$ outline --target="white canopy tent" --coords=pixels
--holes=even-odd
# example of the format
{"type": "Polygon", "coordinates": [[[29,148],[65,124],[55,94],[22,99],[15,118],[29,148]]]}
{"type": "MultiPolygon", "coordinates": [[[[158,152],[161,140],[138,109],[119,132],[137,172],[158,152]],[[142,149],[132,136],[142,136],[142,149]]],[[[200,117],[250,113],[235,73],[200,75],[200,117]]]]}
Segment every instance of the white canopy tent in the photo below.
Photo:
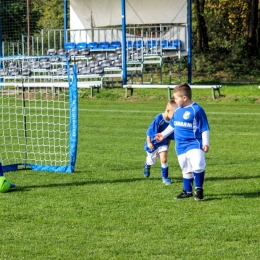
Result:
{"type": "MultiPolygon", "coordinates": [[[[171,24],[169,23],[183,24],[187,24],[187,2],[182,0],[125,0],[126,16],[126,24],[130,25],[159,24],[171,24]]],[[[70,29],[90,29],[93,27],[97,27],[121,25],[122,21],[121,0],[70,0],[70,29]]],[[[87,31],[85,37],[89,42],[91,38],[91,31],[87,31]]],[[[84,37],[81,33],[81,38],[85,38],[84,37]]]]}
{"type": "MultiPolygon", "coordinates": [[[[187,37],[188,73],[188,82],[191,83],[191,61],[192,57],[191,52],[191,8],[192,0],[115,0],[70,0],[70,30],[85,29],[85,38],[88,42],[91,41],[92,35],[91,29],[94,28],[108,26],[121,25],[124,32],[122,35],[126,35],[125,29],[125,25],[138,25],[161,24],[183,24],[187,25],[187,32],[184,33],[184,37],[187,37]]],[[[126,80],[126,71],[124,59],[123,60],[123,79],[126,80]]],[[[74,34],[74,40],[77,41],[77,40],[74,34]]],[[[123,46],[125,48],[124,43],[123,46]]]]}

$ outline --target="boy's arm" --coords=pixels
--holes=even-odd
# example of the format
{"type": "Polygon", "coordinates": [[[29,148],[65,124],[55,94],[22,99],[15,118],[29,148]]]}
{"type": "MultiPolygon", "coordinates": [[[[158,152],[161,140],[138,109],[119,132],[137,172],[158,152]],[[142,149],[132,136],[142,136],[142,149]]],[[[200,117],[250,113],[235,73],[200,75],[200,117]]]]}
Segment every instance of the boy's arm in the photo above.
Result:
{"type": "Polygon", "coordinates": [[[147,147],[150,149],[154,149],[154,147],[151,140],[151,137],[147,135],[147,147]]]}
{"type": "Polygon", "coordinates": [[[202,149],[205,151],[203,152],[208,152],[209,150],[209,130],[202,132],[202,149]]]}
{"type": "Polygon", "coordinates": [[[169,126],[162,132],[157,134],[156,135],[155,137],[156,141],[160,142],[161,141],[165,138],[169,136],[174,130],[174,129],[171,125],[167,125],[169,126]]]}

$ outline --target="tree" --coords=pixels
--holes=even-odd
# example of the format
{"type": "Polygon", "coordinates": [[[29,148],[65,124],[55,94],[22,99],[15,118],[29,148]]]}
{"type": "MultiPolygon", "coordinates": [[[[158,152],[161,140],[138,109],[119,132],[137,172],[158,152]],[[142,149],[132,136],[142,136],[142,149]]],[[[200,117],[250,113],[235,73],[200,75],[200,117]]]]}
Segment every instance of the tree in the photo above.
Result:
{"type": "MultiPolygon", "coordinates": [[[[1,23],[2,31],[2,39],[5,41],[17,41],[21,40],[21,35],[27,35],[28,31],[28,27],[27,24],[28,20],[27,13],[27,1],[14,0],[10,1],[11,0],[0,0],[1,23]]],[[[35,8],[30,9],[30,17],[34,18],[30,20],[30,33],[32,34],[40,30],[37,24],[41,16],[41,14],[39,10],[35,8]]]]}
{"type": "Polygon", "coordinates": [[[205,0],[194,0],[195,12],[196,19],[197,23],[197,50],[199,53],[209,49],[208,38],[208,34],[207,29],[204,12],[205,4],[205,0]]]}
{"type": "Polygon", "coordinates": [[[246,35],[248,51],[250,55],[256,55],[259,45],[257,37],[258,31],[258,20],[259,22],[258,15],[258,0],[248,0],[248,9],[246,23],[246,35]]]}

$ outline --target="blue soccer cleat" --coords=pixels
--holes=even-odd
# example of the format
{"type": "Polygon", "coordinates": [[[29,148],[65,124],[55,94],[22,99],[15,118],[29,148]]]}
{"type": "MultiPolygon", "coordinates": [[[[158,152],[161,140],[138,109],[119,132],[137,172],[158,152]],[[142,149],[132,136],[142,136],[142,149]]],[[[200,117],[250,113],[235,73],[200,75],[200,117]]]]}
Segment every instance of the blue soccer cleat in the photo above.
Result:
{"type": "Polygon", "coordinates": [[[171,185],[172,183],[171,179],[169,178],[162,178],[163,183],[166,185],[171,185]]]}
{"type": "Polygon", "coordinates": [[[144,169],[143,173],[146,178],[148,178],[150,175],[150,168],[151,166],[146,164],[145,162],[144,167],[144,169]]]}
{"type": "Polygon", "coordinates": [[[15,188],[17,186],[15,184],[11,183],[10,184],[10,188],[15,188]]]}

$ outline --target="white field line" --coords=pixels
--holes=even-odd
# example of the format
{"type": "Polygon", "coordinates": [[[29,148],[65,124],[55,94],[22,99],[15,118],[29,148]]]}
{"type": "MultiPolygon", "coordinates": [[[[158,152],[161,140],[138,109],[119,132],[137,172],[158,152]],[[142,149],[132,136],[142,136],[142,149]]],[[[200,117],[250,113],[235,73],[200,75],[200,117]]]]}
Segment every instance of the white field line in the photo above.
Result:
{"type": "MultiPolygon", "coordinates": [[[[123,113],[152,113],[154,114],[162,112],[160,111],[149,111],[127,110],[105,110],[93,109],[89,109],[79,108],[79,111],[85,111],[94,112],[98,112],[98,111],[102,112],[123,113]]],[[[260,115],[260,113],[252,113],[248,112],[244,113],[240,112],[206,112],[206,114],[210,114],[225,115],[260,115]]]]}

